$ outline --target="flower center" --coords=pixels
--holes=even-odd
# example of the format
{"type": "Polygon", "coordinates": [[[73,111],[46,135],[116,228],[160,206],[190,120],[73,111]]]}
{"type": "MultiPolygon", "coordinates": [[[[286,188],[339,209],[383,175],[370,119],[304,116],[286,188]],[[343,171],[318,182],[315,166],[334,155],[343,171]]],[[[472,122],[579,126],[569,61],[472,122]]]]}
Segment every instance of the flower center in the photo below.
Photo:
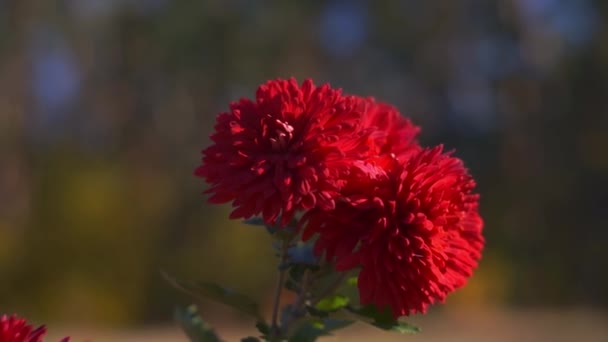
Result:
{"type": "Polygon", "coordinates": [[[269,140],[274,151],[279,151],[283,152],[287,151],[289,143],[293,136],[294,127],[287,123],[276,119],[271,122],[270,132],[270,136],[269,140]]]}

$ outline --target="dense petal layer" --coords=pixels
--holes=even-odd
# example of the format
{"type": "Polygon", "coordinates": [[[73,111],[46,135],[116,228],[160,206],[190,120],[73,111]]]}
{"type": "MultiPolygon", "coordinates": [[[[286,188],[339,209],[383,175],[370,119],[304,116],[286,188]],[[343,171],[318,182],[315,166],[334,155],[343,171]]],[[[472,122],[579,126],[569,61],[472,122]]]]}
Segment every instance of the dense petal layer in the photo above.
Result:
{"type": "Polygon", "coordinates": [[[422,150],[415,139],[420,131],[419,127],[414,125],[409,119],[400,114],[396,108],[388,104],[376,101],[372,98],[364,98],[365,106],[365,112],[363,122],[363,126],[372,128],[372,133],[370,136],[370,155],[375,156],[386,154],[393,154],[400,159],[405,160],[415,153],[422,150]]]}
{"type": "MultiPolygon", "coordinates": [[[[43,338],[46,333],[46,329],[43,325],[35,329],[27,323],[25,319],[19,318],[15,316],[10,316],[3,315],[0,319],[0,342],[42,342],[43,338]]],[[[69,338],[66,337],[59,342],[69,342],[69,338]]]]}
{"type": "Polygon", "coordinates": [[[472,193],[475,184],[460,160],[442,152],[442,147],[419,151],[406,161],[402,161],[395,157],[382,157],[367,161],[384,172],[376,172],[377,177],[368,177],[369,173],[363,171],[351,173],[343,192],[343,198],[332,211],[313,209],[305,215],[303,238],[307,239],[316,233],[315,252],[335,261],[339,270],[361,268],[358,283],[361,303],[391,308],[394,317],[425,311],[430,304],[443,301],[448,293],[464,285],[476,267],[485,241],[481,234],[483,223],[478,213],[478,195],[472,193]]]}
{"type": "Polygon", "coordinates": [[[254,100],[244,99],[231,104],[230,111],[218,115],[215,127],[215,132],[211,137],[213,144],[203,151],[203,164],[195,170],[195,174],[206,179],[212,186],[207,192],[211,194],[210,201],[214,203],[232,202],[234,208],[230,218],[247,218],[260,214],[267,223],[275,224],[280,215],[283,226],[289,222],[297,210],[304,210],[317,207],[327,210],[335,208],[335,199],[344,183],[343,176],[349,171],[350,165],[367,151],[369,131],[360,126],[365,106],[361,98],[342,95],[341,91],[330,88],[328,84],[317,87],[308,79],[300,85],[293,79],[271,81],[259,87],[254,100]]]}

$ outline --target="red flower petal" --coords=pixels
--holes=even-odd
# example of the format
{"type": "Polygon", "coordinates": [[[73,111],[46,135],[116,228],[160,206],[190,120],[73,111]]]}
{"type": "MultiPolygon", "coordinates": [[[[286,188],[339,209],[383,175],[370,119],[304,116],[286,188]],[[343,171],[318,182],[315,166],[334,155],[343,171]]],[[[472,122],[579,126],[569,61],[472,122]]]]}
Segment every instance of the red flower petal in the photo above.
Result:
{"type": "Polygon", "coordinates": [[[361,123],[365,107],[363,100],[355,97],[342,95],[340,90],[331,89],[328,84],[317,87],[309,80],[304,81],[301,86],[293,79],[271,81],[259,87],[254,100],[243,99],[230,105],[230,112],[219,114],[211,140],[215,143],[203,151],[203,162],[195,171],[195,175],[205,178],[212,186],[207,192],[213,195],[208,199],[214,203],[232,202],[235,208],[230,218],[245,218],[261,214],[266,222],[276,224],[277,217],[281,216],[283,225],[289,223],[297,210],[304,210],[318,206],[328,210],[334,208],[339,189],[343,186],[342,176],[348,171],[349,166],[369,149],[368,130],[364,130],[361,123]]]}
{"type": "Polygon", "coordinates": [[[393,154],[398,158],[402,160],[408,159],[411,155],[421,150],[415,139],[421,129],[413,124],[410,120],[401,115],[398,110],[394,107],[385,103],[377,102],[372,98],[367,98],[365,101],[366,107],[363,122],[363,126],[373,128],[373,133],[370,135],[371,155],[374,156],[385,154],[393,154]]]}
{"type": "MultiPolygon", "coordinates": [[[[35,329],[31,325],[27,324],[26,320],[13,315],[9,317],[4,314],[0,319],[0,342],[42,342],[43,338],[46,333],[46,329],[43,325],[35,329]]],[[[69,336],[60,341],[63,342],[69,342],[69,336]]]]}
{"type": "Polygon", "coordinates": [[[373,304],[381,308],[389,306],[395,317],[425,311],[430,304],[443,301],[448,293],[463,285],[476,267],[485,241],[481,234],[483,223],[478,213],[478,195],[472,193],[475,184],[460,160],[442,152],[442,147],[415,152],[407,162],[387,157],[368,160],[377,165],[383,165],[385,177],[368,177],[365,169],[355,168],[342,192],[347,201],[338,201],[335,210],[327,211],[313,209],[304,216],[304,239],[318,233],[314,252],[335,261],[339,270],[361,268],[358,284],[361,304],[373,304]],[[377,204],[368,205],[369,201],[377,204]]]}

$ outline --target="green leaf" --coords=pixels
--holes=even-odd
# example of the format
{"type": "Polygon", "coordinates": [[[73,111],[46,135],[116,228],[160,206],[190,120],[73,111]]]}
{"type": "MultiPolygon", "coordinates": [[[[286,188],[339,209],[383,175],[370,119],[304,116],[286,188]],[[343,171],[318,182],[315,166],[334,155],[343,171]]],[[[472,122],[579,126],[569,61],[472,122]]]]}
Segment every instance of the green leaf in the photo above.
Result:
{"type": "Polygon", "coordinates": [[[420,328],[408,323],[394,319],[388,307],[381,311],[374,305],[369,305],[359,308],[347,307],[347,310],[353,313],[367,323],[384,330],[397,332],[403,334],[415,334],[420,332],[420,328]]]}
{"type": "Polygon", "coordinates": [[[350,299],[349,305],[355,307],[360,307],[359,298],[358,280],[358,276],[356,272],[350,272],[349,276],[346,277],[346,279],[336,292],[350,299]]]}
{"type": "Polygon", "coordinates": [[[261,334],[265,335],[269,335],[270,333],[270,326],[266,323],[262,321],[256,323],[256,327],[261,334]]]}
{"type": "Polygon", "coordinates": [[[307,312],[312,316],[319,318],[324,318],[328,317],[330,313],[325,311],[319,310],[314,307],[310,306],[306,306],[307,312]]]}
{"type": "Polygon", "coordinates": [[[320,321],[317,321],[316,324],[317,327],[322,329],[329,335],[330,332],[340,329],[344,328],[353,324],[355,322],[351,320],[327,318],[320,321]]]}
{"type": "Polygon", "coordinates": [[[392,325],[388,327],[380,327],[380,328],[403,334],[416,334],[420,332],[421,330],[420,328],[416,326],[406,322],[401,321],[397,321],[397,325],[392,325]]]}
{"type": "Polygon", "coordinates": [[[241,342],[261,342],[261,340],[259,338],[250,336],[248,337],[243,338],[242,337],[241,342]]]}
{"type": "Polygon", "coordinates": [[[244,225],[245,224],[259,226],[266,226],[266,224],[261,217],[254,217],[247,219],[243,220],[244,225]]]}
{"type": "Polygon", "coordinates": [[[384,308],[381,312],[375,305],[368,305],[361,307],[357,308],[349,307],[348,310],[359,315],[370,319],[378,323],[389,323],[395,321],[388,307],[384,308]]]}
{"type": "Polygon", "coordinates": [[[230,289],[225,288],[214,283],[206,282],[202,282],[193,284],[179,281],[163,273],[164,278],[175,287],[197,298],[203,298],[215,301],[231,307],[239,311],[254,317],[260,321],[263,321],[263,317],[260,312],[259,305],[254,301],[245,295],[236,292],[230,289]]]}
{"type": "Polygon", "coordinates": [[[285,284],[285,288],[296,293],[299,292],[301,285],[301,281],[304,273],[307,267],[303,265],[292,265],[288,270],[287,274],[287,278],[285,284]]]}
{"type": "Polygon", "coordinates": [[[331,335],[331,332],[351,325],[355,321],[338,319],[324,318],[326,319],[312,320],[305,321],[295,332],[292,336],[288,338],[288,342],[309,342],[316,341],[319,337],[331,335]]]}
{"type": "Polygon", "coordinates": [[[332,295],[332,296],[325,298],[320,301],[315,305],[315,309],[328,312],[333,312],[345,307],[349,304],[349,298],[345,296],[341,295],[332,295]]]}
{"type": "Polygon", "coordinates": [[[198,313],[196,306],[192,305],[187,308],[177,308],[174,314],[175,318],[178,322],[186,334],[192,342],[220,342],[219,338],[210,326],[202,320],[198,313]]]}

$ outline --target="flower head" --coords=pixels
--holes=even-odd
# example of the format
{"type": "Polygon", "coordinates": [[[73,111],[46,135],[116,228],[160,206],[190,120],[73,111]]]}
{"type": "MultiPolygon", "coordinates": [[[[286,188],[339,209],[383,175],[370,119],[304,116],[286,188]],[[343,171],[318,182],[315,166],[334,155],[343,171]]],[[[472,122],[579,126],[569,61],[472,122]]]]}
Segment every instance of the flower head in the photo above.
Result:
{"type": "Polygon", "coordinates": [[[372,128],[373,132],[370,136],[370,155],[374,155],[393,154],[399,158],[405,160],[413,154],[421,149],[416,140],[420,128],[416,126],[408,119],[400,114],[396,108],[388,104],[381,102],[377,102],[372,98],[364,99],[365,105],[365,112],[363,120],[363,126],[372,128]]]}
{"type": "Polygon", "coordinates": [[[243,99],[230,105],[230,111],[219,115],[211,139],[214,143],[204,151],[202,165],[196,169],[195,174],[206,179],[211,184],[209,201],[213,203],[231,202],[234,208],[230,218],[247,218],[260,214],[267,223],[275,224],[280,215],[283,226],[289,222],[297,210],[304,210],[317,207],[327,210],[335,208],[335,199],[344,183],[342,179],[352,162],[358,159],[368,149],[366,131],[360,127],[364,106],[362,100],[356,97],[342,95],[340,90],[331,89],[327,84],[317,87],[308,79],[300,85],[293,79],[285,80],[278,79],[259,86],[254,100],[243,99]]]}
{"type": "MultiPolygon", "coordinates": [[[[34,329],[31,325],[27,324],[26,320],[15,316],[9,316],[3,315],[0,319],[0,342],[42,342],[42,339],[46,333],[46,329],[44,325],[34,329]]],[[[59,342],[69,342],[69,338],[66,337],[59,342]]]]}
{"type": "Polygon", "coordinates": [[[369,160],[349,176],[348,183],[342,191],[343,201],[338,202],[335,209],[327,211],[316,209],[309,211],[303,218],[305,227],[302,238],[308,239],[316,233],[315,252],[335,262],[338,270],[361,268],[358,284],[361,304],[375,304],[379,308],[389,307],[395,317],[417,312],[425,312],[429,305],[438,301],[443,301],[448,293],[463,285],[476,267],[484,242],[481,232],[483,224],[478,212],[478,195],[472,193],[475,184],[460,160],[442,152],[442,146],[431,149],[421,150],[406,161],[401,161],[392,156],[384,156],[369,160]]]}

